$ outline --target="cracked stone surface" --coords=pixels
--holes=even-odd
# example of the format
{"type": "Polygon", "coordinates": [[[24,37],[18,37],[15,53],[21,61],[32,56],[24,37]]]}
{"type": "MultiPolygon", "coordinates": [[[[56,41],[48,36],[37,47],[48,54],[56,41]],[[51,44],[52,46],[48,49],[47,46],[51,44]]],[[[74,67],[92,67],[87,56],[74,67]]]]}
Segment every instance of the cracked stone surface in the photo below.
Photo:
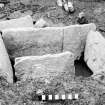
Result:
{"type": "Polygon", "coordinates": [[[75,57],[75,59],[79,58],[80,57],[82,52],[83,52],[86,41],[86,37],[87,37],[89,31],[92,30],[96,30],[96,28],[95,24],[91,23],[90,24],[82,25],[72,25],[64,28],[64,40],[63,44],[64,42],[63,51],[70,51],[74,53],[75,57]]]}
{"type": "Polygon", "coordinates": [[[75,54],[75,59],[76,59],[81,56],[81,52],[83,52],[87,35],[90,30],[96,30],[96,28],[95,24],[91,23],[90,24],[84,25],[74,25],[63,27],[51,27],[35,29],[36,28],[28,28],[18,29],[4,30],[3,32],[3,36],[4,42],[8,51],[9,54],[14,57],[24,56],[33,55],[41,55],[51,53],[58,53],[64,51],[70,51],[75,54]]]}
{"type": "Polygon", "coordinates": [[[15,63],[14,68],[15,66],[15,72],[16,76],[20,81],[23,80],[29,79],[32,78],[32,79],[41,78],[48,79],[48,81],[53,79],[53,78],[58,76],[62,74],[63,73],[68,73],[73,76],[74,74],[75,76],[74,61],[74,55],[70,52],[63,52],[65,53],[53,54],[49,54],[41,56],[32,56],[20,57],[15,59],[15,63]]]}
{"type": "Polygon", "coordinates": [[[105,39],[103,35],[102,37],[102,34],[100,32],[96,31],[93,31],[89,32],[89,33],[87,37],[86,45],[85,50],[84,59],[89,67],[93,72],[93,75],[102,74],[104,72],[105,74],[105,58],[104,60],[105,56],[105,52],[104,54],[105,50],[104,52],[105,48],[105,39]]]}
{"type": "Polygon", "coordinates": [[[16,28],[29,27],[33,27],[33,21],[31,17],[32,16],[27,15],[27,16],[16,19],[9,20],[3,21],[0,22],[0,30],[8,29],[12,28],[16,28]]]}
{"type": "Polygon", "coordinates": [[[12,67],[10,62],[9,57],[7,53],[7,51],[3,42],[1,35],[0,36],[0,76],[5,78],[9,83],[13,83],[13,74],[12,67]]]}

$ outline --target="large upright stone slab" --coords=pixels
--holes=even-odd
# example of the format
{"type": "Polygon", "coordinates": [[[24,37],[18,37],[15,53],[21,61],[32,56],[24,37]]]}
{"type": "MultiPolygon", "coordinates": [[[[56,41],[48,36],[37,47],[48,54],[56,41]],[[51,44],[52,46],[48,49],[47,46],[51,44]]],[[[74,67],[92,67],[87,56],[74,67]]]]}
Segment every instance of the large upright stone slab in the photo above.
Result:
{"type": "Polygon", "coordinates": [[[62,47],[63,38],[62,40],[63,34],[63,29],[61,28],[52,28],[48,27],[50,28],[36,28],[38,29],[32,28],[26,28],[14,29],[4,30],[3,32],[3,36],[4,42],[8,51],[9,54],[13,57],[17,57],[33,55],[42,55],[52,53],[58,53],[62,51],[63,50],[62,47]]]}
{"type": "Polygon", "coordinates": [[[64,42],[63,50],[66,51],[70,51],[74,53],[75,55],[75,57],[76,59],[80,57],[81,55],[81,51],[82,53],[85,45],[86,38],[88,34],[89,31],[92,30],[96,30],[96,25],[92,23],[88,24],[82,25],[74,25],[68,26],[64,28],[64,40],[63,44],[64,42]]]}
{"type": "Polygon", "coordinates": [[[1,76],[7,80],[7,82],[12,83],[13,83],[13,74],[12,67],[10,62],[9,57],[6,50],[5,46],[2,39],[1,34],[0,37],[0,78],[1,76]]]}
{"type": "Polygon", "coordinates": [[[85,50],[84,57],[84,59],[88,66],[93,72],[93,75],[100,74],[104,72],[105,74],[105,38],[101,35],[102,34],[97,31],[92,31],[88,34],[87,38],[85,50]]]}
{"type": "Polygon", "coordinates": [[[27,15],[27,16],[16,19],[14,19],[3,21],[0,22],[0,30],[14,28],[18,28],[29,27],[33,27],[33,21],[31,16],[27,15]]]}
{"type": "Polygon", "coordinates": [[[20,57],[15,59],[15,73],[17,77],[18,80],[22,80],[22,81],[30,78],[35,79],[35,78],[39,78],[48,79],[48,80],[57,76],[59,76],[64,73],[69,73],[73,76],[75,74],[74,65],[74,55],[70,52],[63,52],[65,53],[53,54],[49,54],[41,56],[32,56],[20,57]]]}

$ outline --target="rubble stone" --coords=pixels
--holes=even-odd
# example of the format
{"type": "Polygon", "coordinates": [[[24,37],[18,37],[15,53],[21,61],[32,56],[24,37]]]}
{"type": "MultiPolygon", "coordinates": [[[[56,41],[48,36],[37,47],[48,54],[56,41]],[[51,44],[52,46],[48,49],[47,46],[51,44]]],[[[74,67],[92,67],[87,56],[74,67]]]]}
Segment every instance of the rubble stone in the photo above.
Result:
{"type": "Polygon", "coordinates": [[[92,30],[96,30],[96,28],[95,24],[91,23],[90,24],[80,25],[72,25],[64,28],[64,40],[63,44],[64,42],[63,50],[66,51],[70,51],[74,53],[75,55],[75,59],[80,58],[81,54],[81,52],[83,52],[86,41],[86,37],[87,37],[89,31],[92,30]]]}
{"type": "Polygon", "coordinates": [[[48,23],[42,18],[41,18],[35,23],[34,27],[37,28],[41,28],[49,26],[48,25],[48,23]]]}
{"type": "Polygon", "coordinates": [[[33,27],[33,21],[31,17],[32,16],[27,15],[27,16],[16,19],[14,19],[3,21],[0,22],[0,30],[13,28],[17,28],[28,27],[33,27]]]}
{"type": "Polygon", "coordinates": [[[44,78],[45,80],[48,79],[48,80],[54,77],[61,75],[63,73],[71,73],[71,75],[74,75],[75,74],[74,65],[74,55],[70,52],[62,52],[64,53],[53,54],[49,54],[41,56],[32,56],[20,57],[15,59],[15,66],[14,66],[16,71],[16,75],[19,81],[20,80],[26,80],[26,78],[30,79],[31,77],[32,79],[39,78],[44,78]]]}
{"type": "Polygon", "coordinates": [[[52,53],[58,53],[62,51],[62,41],[63,33],[63,29],[61,28],[55,27],[57,28],[51,27],[53,28],[48,27],[46,28],[36,28],[38,29],[32,28],[24,28],[4,30],[3,33],[3,38],[7,49],[9,54],[13,57],[29,56],[32,55],[42,55],[52,53]]]}
{"type": "Polygon", "coordinates": [[[5,46],[2,39],[1,34],[0,37],[0,78],[1,76],[7,80],[7,82],[12,83],[13,83],[13,74],[12,67],[10,62],[9,57],[6,50],[5,46]]]}
{"type": "Polygon", "coordinates": [[[97,31],[92,31],[88,34],[87,38],[85,50],[84,57],[84,59],[88,66],[93,72],[93,75],[102,74],[100,73],[105,73],[105,38],[101,35],[102,34],[97,31]]]}

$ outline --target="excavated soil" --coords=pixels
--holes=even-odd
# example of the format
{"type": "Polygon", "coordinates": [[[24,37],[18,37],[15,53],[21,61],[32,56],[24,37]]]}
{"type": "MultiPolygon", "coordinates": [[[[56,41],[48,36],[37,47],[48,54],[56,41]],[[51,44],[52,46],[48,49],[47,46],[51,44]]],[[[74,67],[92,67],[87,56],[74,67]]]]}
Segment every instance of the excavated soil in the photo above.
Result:
{"type": "MultiPolygon", "coordinates": [[[[30,79],[23,82],[19,82],[12,84],[8,84],[6,80],[5,81],[3,77],[0,78],[0,105],[105,105],[105,75],[103,74],[100,79],[101,80],[95,80],[91,77],[92,73],[90,69],[88,68],[83,60],[83,56],[79,59],[81,60],[75,61],[76,73],[76,77],[72,78],[68,75],[62,78],[62,77],[57,78],[55,83],[53,79],[50,84],[46,86],[44,82],[30,79]],[[63,100],[55,101],[46,101],[44,102],[40,101],[40,97],[36,93],[39,88],[42,89],[44,94],[53,94],[57,92],[61,92],[63,91],[67,93],[78,93],[79,95],[79,99],[77,100],[69,100],[61,101],[63,100]],[[52,90],[53,87],[53,92],[52,90]]],[[[9,0],[11,1],[3,0],[0,1],[6,4],[5,5],[4,8],[0,8],[0,21],[10,19],[16,18],[27,15],[28,14],[32,16],[34,21],[36,21],[41,17],[45,18],[49,23],[57,24],[62,23],[65,25],[77,24],[77,17],[79,12],[83,11],[86,13],[86,17],[89,22],[94,22],[97,26],[97,30],[101,31],[104,36],[105,34],[105,1],[103,0],[98,1],[92,0],[74,0],[75,12],[71,14],[66,12],[61,8],[57,6],[56,1],[57,0],[9,0]]]]}

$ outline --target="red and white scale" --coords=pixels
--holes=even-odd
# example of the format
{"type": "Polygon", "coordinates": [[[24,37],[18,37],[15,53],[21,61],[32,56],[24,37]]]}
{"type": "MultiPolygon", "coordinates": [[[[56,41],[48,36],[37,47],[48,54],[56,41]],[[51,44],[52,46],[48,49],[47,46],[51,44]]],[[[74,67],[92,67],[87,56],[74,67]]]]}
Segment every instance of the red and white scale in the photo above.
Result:
{"type": "Polygon", "coordinates": [[[55,100],[68,100],[66,99],[70,100],[74,99],[77,100],[79,95],[77,94],[66,94],[68,95],[63,94],[61,95],[57,94],[57,95],[52,96],[54,95],[49,95],[45,96],[47,95],[42,95],[42,99],[41,97],[42,101],[46,101],[46,100],[50,101],[55,100]],[[47,100],[46,98],[47,96],[47,100]]]}

